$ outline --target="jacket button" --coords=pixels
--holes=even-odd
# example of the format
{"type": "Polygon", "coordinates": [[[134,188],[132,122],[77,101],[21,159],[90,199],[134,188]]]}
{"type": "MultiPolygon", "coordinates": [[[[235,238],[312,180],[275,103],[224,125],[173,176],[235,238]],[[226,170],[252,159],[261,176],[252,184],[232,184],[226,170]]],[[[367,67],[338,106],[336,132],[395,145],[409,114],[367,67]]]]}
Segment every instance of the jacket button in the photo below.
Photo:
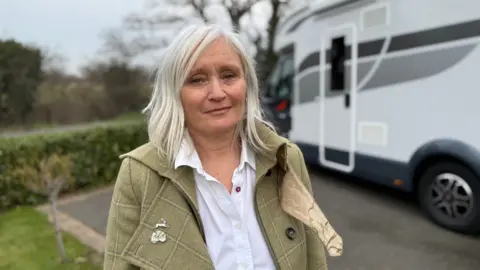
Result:
{"type": "Polygon", "coordinates": [[[296,232],[294,228],[290,227],[286,229],[286,236],[291,240],[295,239],[296,235],[296,232]]]}
{"type": "Polygon", "coordinates": [[[271,170],[268,170],[266,174],[266,176],[270,176],[272,172],[271,170]]]}

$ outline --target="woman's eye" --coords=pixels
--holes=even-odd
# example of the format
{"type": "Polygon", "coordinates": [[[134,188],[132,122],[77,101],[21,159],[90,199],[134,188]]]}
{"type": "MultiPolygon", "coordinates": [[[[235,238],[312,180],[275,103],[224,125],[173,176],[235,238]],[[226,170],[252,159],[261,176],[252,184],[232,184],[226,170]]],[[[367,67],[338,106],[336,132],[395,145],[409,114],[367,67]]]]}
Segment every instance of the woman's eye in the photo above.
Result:
{"type": "Polygon", "coordinates": [[[199,84],[204,82],[206,80],[203,78],[192,78],[188,80],[188,83],[193,84],[199,84]]]}
{"type": "Polygon", "coordinates": [[[231,79],[236,77],[236,74],[231,73],[227,73],[226,75],[225,73],[223,77],[226,79],[231,79]]]}

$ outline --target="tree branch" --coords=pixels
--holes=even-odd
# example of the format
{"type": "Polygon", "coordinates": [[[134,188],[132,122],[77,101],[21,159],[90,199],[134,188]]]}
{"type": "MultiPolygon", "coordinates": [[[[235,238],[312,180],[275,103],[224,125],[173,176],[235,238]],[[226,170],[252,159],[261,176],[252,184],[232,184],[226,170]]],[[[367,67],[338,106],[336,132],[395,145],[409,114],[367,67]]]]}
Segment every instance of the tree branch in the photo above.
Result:
{"type": "Polygon", "coordinates": [[[248,0],[244,5],[239,7],[238,10],[237,16],[241,17],[248,12],[251,11],[252,7],[258,2],[260,1],[258,0],[248,0]]]}
{"type": "Polygon", "coordinates": [[[252,25],[247,28],[249,29],[245,30],[245,33],[248,38],[255,46],[257,50],[260,49],[262,40],[262,32],[253,22],[252,25]],[[251,31],[248,30],[253,30],[253,34],[251,31]]]}
{"type": "Polygon", "coordinates": [[[206,5],[205,0],[199,0],[198,4],[196,1],[197,0],[189,0],[189,4],[193,7],[197,15],[206,23],[210,22],[209,21],[208,17],[206,16],[205,11],[206,5]]]}

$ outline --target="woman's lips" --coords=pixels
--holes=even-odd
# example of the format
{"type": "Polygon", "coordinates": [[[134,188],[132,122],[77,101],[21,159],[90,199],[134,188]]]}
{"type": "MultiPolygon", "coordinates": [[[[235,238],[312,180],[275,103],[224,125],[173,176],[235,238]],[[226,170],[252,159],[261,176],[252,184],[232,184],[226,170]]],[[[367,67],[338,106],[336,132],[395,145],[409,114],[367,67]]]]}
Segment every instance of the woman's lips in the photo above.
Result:
{"type": "Polygon", "coordinates": [[[208,115],[209,114],[217,115],[226,113],[231,107],[221,107],[223,108],[219,108],[207,111],[208,115]]]}

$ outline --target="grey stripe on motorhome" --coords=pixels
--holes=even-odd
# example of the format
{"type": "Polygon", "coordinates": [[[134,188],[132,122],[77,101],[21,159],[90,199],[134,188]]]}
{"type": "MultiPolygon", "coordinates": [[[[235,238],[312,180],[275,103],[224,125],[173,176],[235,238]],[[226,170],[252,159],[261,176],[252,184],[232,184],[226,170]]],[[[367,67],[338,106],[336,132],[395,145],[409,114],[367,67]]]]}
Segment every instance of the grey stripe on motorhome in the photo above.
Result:
{"type": "MultiPolygon", "coordinates": [[[[377,70],[365,86],[357,91],[364,91],[392,84],[405,82],[424,78],[435,75],[452,67],[466,57],[478,44],[466,45],[429,51],[398,57],[383,59],[377,70]]],[[[319,95],[320,83],[320,73],[318,68],[312,68],[310,72],[303,74],[298,81],[299,96],[298,103],[312,102],[319,95]]],[[[357,85],[363,80],[372,67],[376,59],[366,62],[358,63],[357,68],[357,72],[358,76],[357,85]]],[[[350,66],[346,65],[345,76],[346,80],[345,85],[346,89],[349,89],[351,83],[350,78],[350,66]]],[[[330,68],[327,66],[325,73],[325,89],[330,89],[330,78],[329,74],[330,68]]],[[[329,97],[345,94],[341,91],[327,91],[326,96],[329,97]]]]}
{"type": "MultiPolygon", "coordinates": [[[[390,45],[387,52],[393,52],[421,47],[425,46],[454,41],[480,36],[480,20],[474,20],[453,25],[420,31],[392,37],[390,45]]],[[[385,38],[375,40],[361,43],[358,44],[358,58],[376,55],[379,54],[384,43],[385,38]]],[[[302,60],[297,72],[300,73],[307,68],[318,65],[320,60],[319,51],[314,51],[302,60]]],[[[346,48],[346,60],[350,59],[351,45],[347,45],[346,48]]],[[[330,63],[330,48],[326,52],[326,62],[330,63]]]]}

